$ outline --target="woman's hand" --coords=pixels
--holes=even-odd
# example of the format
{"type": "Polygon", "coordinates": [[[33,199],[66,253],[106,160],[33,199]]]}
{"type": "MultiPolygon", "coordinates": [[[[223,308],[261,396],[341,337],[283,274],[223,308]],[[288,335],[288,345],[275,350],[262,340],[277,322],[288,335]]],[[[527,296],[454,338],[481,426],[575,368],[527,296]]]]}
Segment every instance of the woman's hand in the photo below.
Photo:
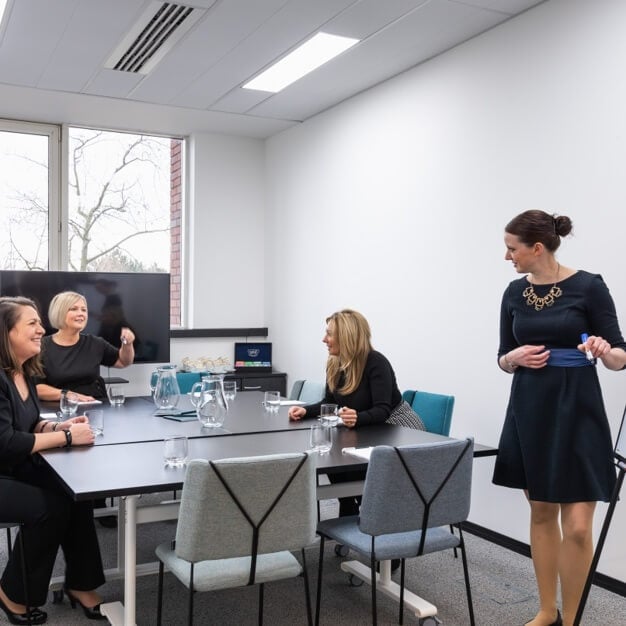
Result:
{"type": "Polygon", "coordinates": [[[87,403],[92,402],[96,399],[93,396],[82,394],[76,392],[72,392],[73,394],[77,398],[79,403],[81,402],[85,402],[87,403]]]}
{"type": "Polygon", "coordinates": [[[306,409],[300,406],[291,406],[288,412],[289,419],[292,421],[298,421],[302,419],[306,414],[306,409]]]}
{"type": "Polygon", "coordinates": [[[523,345],[513,350],[505,355],[505,362],[515,367],[519,366],[534,369],[539,369],[545,367],[551,351],[545,349],[544,345],[535,346],[529,345],[523,345]]]}
{"type": "Polygon", "coordinates": [[[69,430],[73,424],[88,423],[88,419],[84,414],[79,416],[75,416],[67,420],[58,423],[56,430],[69,430]]]}
{"type": "Polygon", "coordinates": [[[95,437],[89,426],[87,418],[84,422],[73,423],[69,428],[72,438],[72,446],[86,445],[90,445],[94,443],[95,437]]]}
{"type": "Polygon", "coordinates": [[[131,329],[127,327],[122,327],[121,332],[120,339],[122,346],[132,344],[135,340],[135,335],[131,329]]]}
{"type": "Polygon", "coordinates": [[[338,410],[338,414],[342,421],[345,426],[349,428],[354,428],[356,425],[358,417],[356,410],[352,409],[348,407],[343,407],[338,410]]]}
{"type": "Polygon", "coordinates": [[[607,355],[611,350],[611,346],[604,338],[597,336],[590,336],[585,343],[582,343],[577,346],[578,350],[584,353],[589,351],[594,358],[601,358],[607,355]]]}

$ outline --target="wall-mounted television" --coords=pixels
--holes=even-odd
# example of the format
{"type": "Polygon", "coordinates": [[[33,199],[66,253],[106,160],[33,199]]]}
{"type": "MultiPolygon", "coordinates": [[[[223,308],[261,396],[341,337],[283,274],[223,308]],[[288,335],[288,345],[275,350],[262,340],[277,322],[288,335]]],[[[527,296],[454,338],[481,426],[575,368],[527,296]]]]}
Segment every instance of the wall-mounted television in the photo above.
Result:
{"type": "Polygon", "coordinates": [[[116,347],[120,347],[120,330],[123,325],[131,328],[136,335],[135,348],[135,363],[164,363],[170,361],[170,275],[165,273],[120,273],[4,270],[0,274],[0,296],[24,296],[33,299],[38,307],[47,334],[55,333],[48,320],[48,309],[51,299],[58,293],[64,291],[75,291],[84,296],[88,306],[89,318],[85,332],[103,337],[116,347]]]}

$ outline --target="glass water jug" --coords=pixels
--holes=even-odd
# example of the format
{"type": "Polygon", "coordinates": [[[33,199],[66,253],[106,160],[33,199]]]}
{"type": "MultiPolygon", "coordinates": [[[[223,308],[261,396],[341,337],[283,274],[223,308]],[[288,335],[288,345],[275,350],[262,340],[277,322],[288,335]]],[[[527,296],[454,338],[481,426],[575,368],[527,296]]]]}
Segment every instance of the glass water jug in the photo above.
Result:
{"type": "Polygon", "coordinates": [[[203,427],[208,428],[217,428],[223,426],[228,410],[228,404],[225,397],[223,386],[223,376],[217,375],[203,376],[201,381],[194,384],[191,390],[191,400],[196,408],[197,417],[203,427]]]}
{"type": "Polygon", "coordinates": [[[180,395],[180,390],[176,376],[176,366],[171,364],[158,367],[152,375],[151,380],[151,387],[153,394],[153,399],[157,409],[172,409],[176,407],[179,401],[180,395]]]}

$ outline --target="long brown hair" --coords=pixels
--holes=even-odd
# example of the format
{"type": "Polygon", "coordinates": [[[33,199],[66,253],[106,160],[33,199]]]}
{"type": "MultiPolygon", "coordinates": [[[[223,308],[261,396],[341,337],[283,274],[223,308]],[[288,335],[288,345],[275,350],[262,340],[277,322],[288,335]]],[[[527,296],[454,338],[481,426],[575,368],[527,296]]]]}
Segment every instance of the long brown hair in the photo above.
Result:
{"type": "Polygon", "coordinates": [[[23,297],[0,297],[0,366],[8,375],[13,376],[14,374],[23,373],[27,376],[43,376],[43,371],[41,363],[40,354],[34,355],[22,364],[18,362],[12,347],[9,335],[10,331],[14,328],[23,313],[24,307],[31,307],[39,314],[36,304],[30,299],[23,297]]]}
{"type": "Polygon", "coordinates": [[[350,309],[344,309],[329,316],[326,320],[329,329],[333,334],[339,350],[339,355],[329,355],[326,370],[327,382],[332,392],[336,391],[344,395],[354,392],[360,383],[362,378],[368,356],[372,349],[370,327],[365,317],[358,312],[350,309]]]}

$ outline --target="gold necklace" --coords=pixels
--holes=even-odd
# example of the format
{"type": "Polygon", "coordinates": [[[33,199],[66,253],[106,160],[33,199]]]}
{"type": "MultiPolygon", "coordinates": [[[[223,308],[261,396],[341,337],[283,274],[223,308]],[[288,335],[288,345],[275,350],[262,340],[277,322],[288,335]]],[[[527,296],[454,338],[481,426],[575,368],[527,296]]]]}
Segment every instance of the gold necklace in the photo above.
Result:
{"type": "Polygon", "coordinates": [[[562,292],[561,288],[557,286],[560,268],[560,264],[557,264],[557,270],[555,282],[550,289],[546,296],[542,297],[537,296],[534,290],[533,284],[529,282],[529,286],[525,288],[522,294],[525,299],[526,297],[526,305],[534,307],[536,311],[540,311],[545,307],[550,307],[554,304],[555,300],[561,296],[562,292]]]}

